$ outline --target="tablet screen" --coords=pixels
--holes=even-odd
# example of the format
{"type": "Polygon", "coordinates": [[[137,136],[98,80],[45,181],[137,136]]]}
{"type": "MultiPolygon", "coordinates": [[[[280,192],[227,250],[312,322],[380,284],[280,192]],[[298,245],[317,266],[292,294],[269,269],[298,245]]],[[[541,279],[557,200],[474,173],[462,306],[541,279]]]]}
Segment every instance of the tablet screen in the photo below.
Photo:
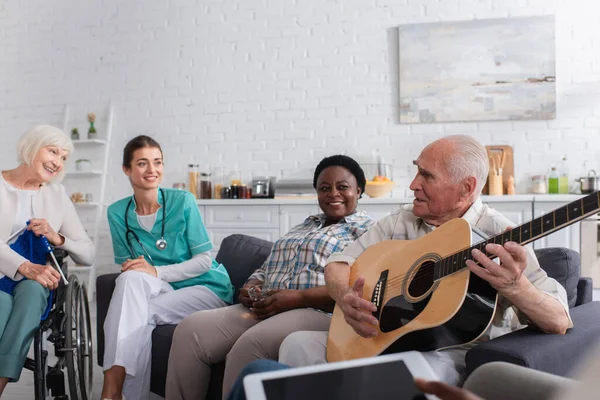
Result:
{"type": "Polygon", "coordinates": [[[264,380],[263,386],[267,400],[344,400],[383,399],[406,400],[426,400],[425,396],[415,387],[413,377],[402,360],[321,372],[316,373],[264,380]]]}

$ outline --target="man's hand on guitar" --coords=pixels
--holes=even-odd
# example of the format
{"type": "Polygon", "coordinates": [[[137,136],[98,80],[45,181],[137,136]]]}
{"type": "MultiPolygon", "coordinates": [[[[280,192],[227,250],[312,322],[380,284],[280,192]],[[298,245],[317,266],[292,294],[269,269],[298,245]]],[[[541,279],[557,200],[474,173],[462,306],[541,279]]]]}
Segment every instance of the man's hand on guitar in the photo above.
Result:
{"type": "Polygon", "coordinates": [[[484,254],[478,250],[472,250],[473,258],[481,264],[479,265],[469,259],[467,264],[472,273],[489,282],[497,291],[506,296],[513,295],[523,289],[523,285],[529,282],[522,274],[527,265],[527,252],[525,248],[514,242],[506,242],[504,246],[496,244],[488,244],[485,249],[489,253],[498,257],[500,261],[500,265],[490,259],[484,254]]]}
{"type": "Polygon", "coordinates": [[[348,288],[347,292],[343,294],[337,304],[338,304],[343,312],[346,321],[354,330],[359,335],[366,338],[370,338],[377,335],[377,330],[378,320],[371,314],[377,310],[374,304],[362,298],[365,280],[361,277],[356,280],[352,287],[348,288]]]}

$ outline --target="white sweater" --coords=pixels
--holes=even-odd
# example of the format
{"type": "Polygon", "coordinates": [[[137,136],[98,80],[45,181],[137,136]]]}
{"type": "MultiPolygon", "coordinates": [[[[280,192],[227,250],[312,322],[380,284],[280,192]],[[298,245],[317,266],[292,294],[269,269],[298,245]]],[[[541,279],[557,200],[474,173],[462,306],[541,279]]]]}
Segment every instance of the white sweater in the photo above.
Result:
{"type": "MultiPolygon", "coordinates": [[[[54,230],[64,236],[65,240],[64,244],[57,247],[67,251],[75,262],[85,265],[93,264],[95,250],[93,245],[78,217],[74,206],[62,185],[50,183],[43,185],[33,197],[32,207],[33,217],[46,219],[54,230]]],[[[10,235],[17,216],[18,204],[18,196],[16,192],[9,189],[8,184],[0,173],[0,273],[16,280],[22,277],[17,272],[18,268],[26,259],[11,249],[6,242],[10,235]]]]}

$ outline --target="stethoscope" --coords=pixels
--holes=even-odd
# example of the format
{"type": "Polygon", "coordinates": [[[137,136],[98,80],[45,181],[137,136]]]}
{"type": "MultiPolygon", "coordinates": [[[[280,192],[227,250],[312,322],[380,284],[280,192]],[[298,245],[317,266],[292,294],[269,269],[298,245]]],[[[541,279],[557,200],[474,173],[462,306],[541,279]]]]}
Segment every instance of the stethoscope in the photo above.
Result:
{"type": "MultiPolygon", "coordinates": [[[[154,263],[152,258],[141,241],[138,235],[134,231],[130,229],[128,222],[128,212],[133,200],[133,195],[127,205],[125,213],[125,218],[126,238],[129,249],[131,254],[135,259],[135,253],[131,244],[130,237],[129,235],[132,234],[134,238],[139,244],[153,265],[154,263]]],[[[162,210],[162,222],[161,237],[157,241],[155,245],[158,250],[165,250],[167,246],[167,242],[164,238],[165,223],[166,213],[166,197],[162,188],[159,189],[162,196],[163,201],[162,210]]]]}

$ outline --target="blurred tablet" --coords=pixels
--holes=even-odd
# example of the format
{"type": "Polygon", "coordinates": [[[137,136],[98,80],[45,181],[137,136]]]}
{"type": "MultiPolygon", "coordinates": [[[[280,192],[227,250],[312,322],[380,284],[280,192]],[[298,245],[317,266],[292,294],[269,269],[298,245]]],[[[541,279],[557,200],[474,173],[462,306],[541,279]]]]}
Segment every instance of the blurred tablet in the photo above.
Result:
{"type": "Polygon", "coordinates": [[[415,400],[436,399],[435,396],[423,395],[414,384],[415,377],[431,380],[438,380],[436,374],[420,353],[414,351],[355,360],[253,374],[244,377],[244,386],[247,400],[349,400],[378,399],[415,400]]]}

